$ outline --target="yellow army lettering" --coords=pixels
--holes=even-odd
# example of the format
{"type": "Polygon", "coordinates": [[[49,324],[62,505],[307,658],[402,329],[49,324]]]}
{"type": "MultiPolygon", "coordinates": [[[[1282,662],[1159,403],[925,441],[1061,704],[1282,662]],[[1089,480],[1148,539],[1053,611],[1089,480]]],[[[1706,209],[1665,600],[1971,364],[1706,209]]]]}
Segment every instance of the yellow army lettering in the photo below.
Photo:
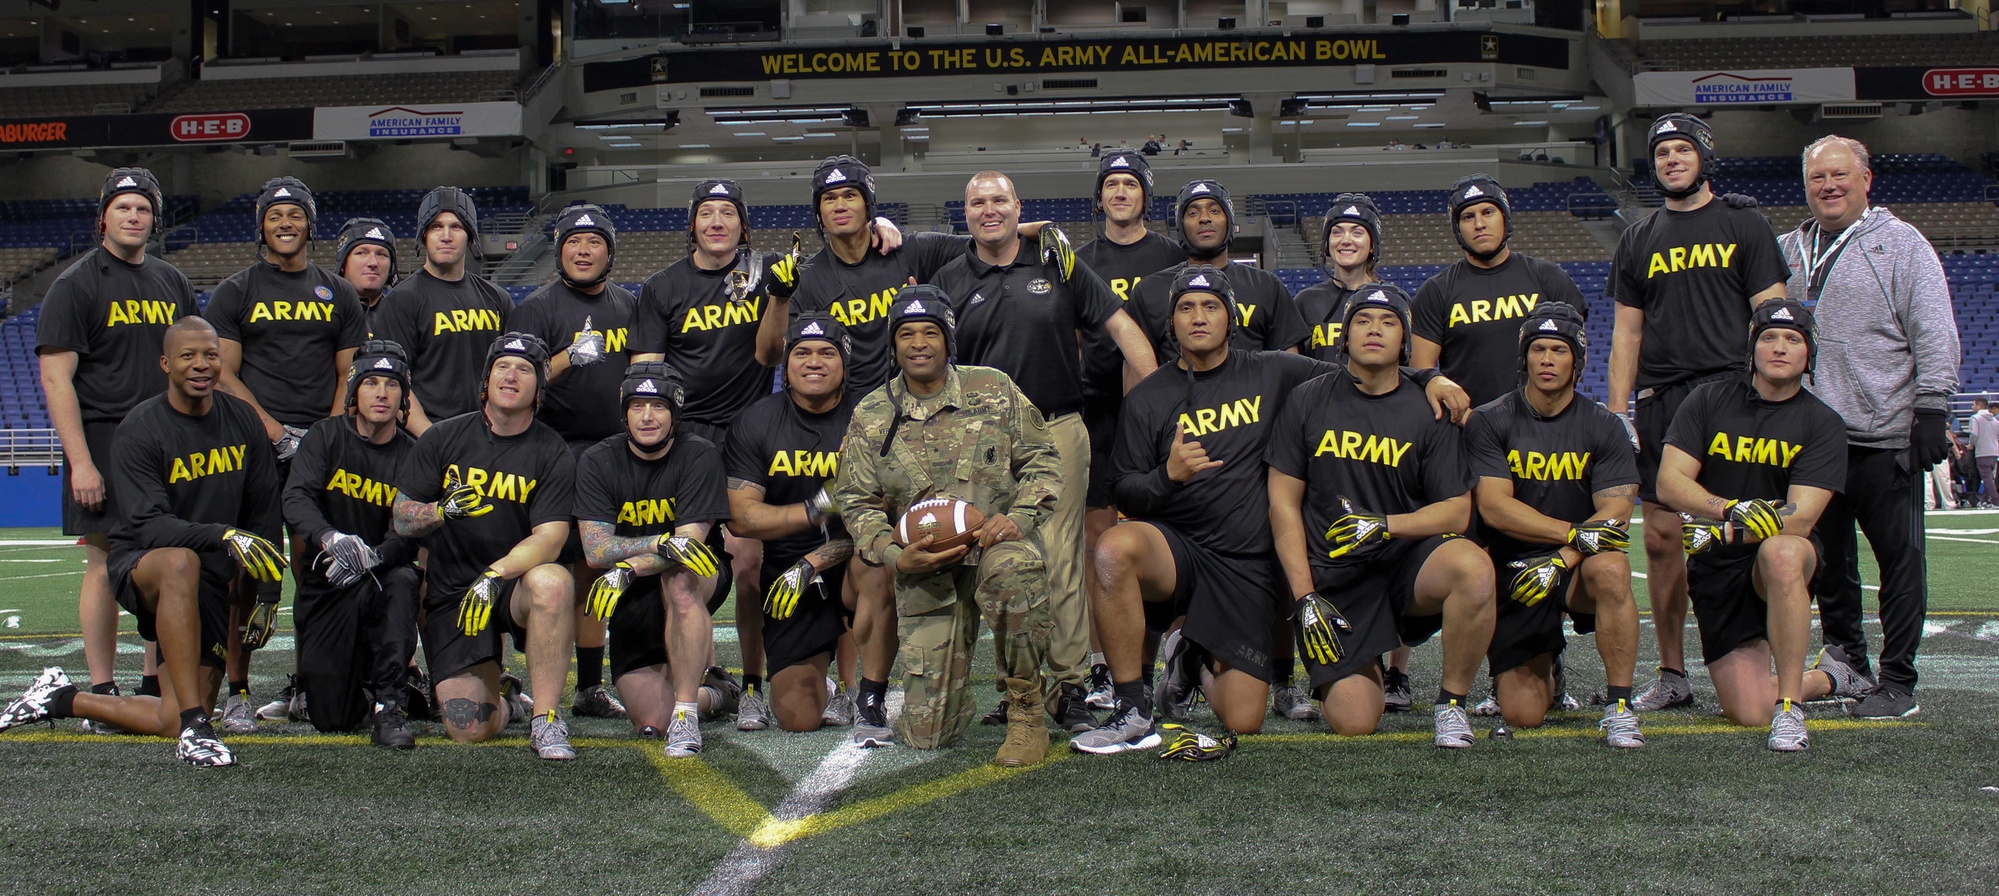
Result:
{"type": "Polygon", "coordinates": [[[169,325],[174,322],[175,303],[161,300],[115,300],[109,303],[106,326],[110,327],[122,324],[154,324],[169,325]]]}
{"type": "Polygon", "coordinates": [[[1134,277],[1129,279],[1119,278],[1114,278],[1109,281],[1110,287],[1119,298],[1121,302],[1128,301],[1130,296],[1136,289],[1143,277],[1134,277]]]}
{"type": "Polygon", "coordinates": [[[1328,348],[1336,344],[1343,327],[1342,322],[1327,322],[1314,327],[1310,341],[1310,347],[1314,349],[1328,348]]]}
{"type": "Polygon", "coordinates": [[[1348,431],[1326,430],[1315,452],[1315,457],[1329,454],[1340,459],[1375,463],[1398,468],[1403,457],[1414,444],[1389,437],[1348,431]]]}
{"type": "Polygon", "coordinates": [[[533,490],[538,486],[538,480],[503,471],[489,471],[481,468],[467,467],[462,472],[456,463],[446,466],[445,480],[456,479],[471,487],[483,497],[495,500],[506,500],[523,504],[527,503],[533,490]]]}
{"type": "Polygon", "coordinates": [[[1236,304],[1237,313],[1237,325],[1244,328],[1249,328],[1254,314],[1257,309],[1256,306],[1244,304],[1236,304]]]}
{"type": "Polygon", "coordinates": [[[755,323],[760,320],[762,297],[758,296],[742,302],[728,302],[690,307],[684,318],[682,334],[697,330],[712,330],[730,326],[755,323]]]}
{"type": "Polygon", "coordinates": [[[1521,452],[1516,449],[1508,452],[1509,466],[1514,477],[1527,480],[1549,481],[1564,480],[1580,480],[1584,478],[1590,458],[1590,452],[1564,452],[1544,453],[1536,451],[1521,452]]]}
{"type": "Polygon", "coordinates": [[[501,318],[498,312],[491,309],[454,309],[436,312],[434,320],[433,336],[449,332],[464,332],[483,331],[498,332],[501,327],[501,318]]]}
{"type": "Polygon", "coordinates": [[[866,299],[856,298],[844,300],[834,300],[828,309],[828,313],[847,327],[854,327],[873,320],[886,317],[894,298],[901,287],[891,287],[873,294],[866,299]]]}
{"type": "Polygon", "coordinates": [[[1751,436],[1733,436],[1724,432],[1716,432],[1707,453],[1711,456],[1718,456],[1738,463],[1753,464],[1788,468],[1803,446],[1776,439],[1751,436]]]}
{"type": "Polygon", "coordinates": [[[676,509],[677,498],[643,499],[636,501],[623,502],[615,524],[642,527],[664,523],[672,523],[677,520],[676,509]]]}
{"type": "Polygon", "coordinates": [[[170,485],[211,475],[234,472],[244,469],[245,444],[239,444],[194,452],[184,457],[174,457],[169,477],[170,485]]]}
{"type": "Polygon", "coordinates": [[[1217,408],[1203,408],[1181,414],[1177,420],[1185,430],[1185,437],[1189,439],[1201,438],[1218,431],[1243,425],[1259,423],[1261,396],[1235,400],[1217,408]]]}
{"type": "Polygon", "coordinates": [[[1672,247],[1664,252],[1656,252],[1652,254],[1647,274],[1648,280],[1657,275],[1704,267],[1714,267],[1727,268],[1737,248],[1737,244],[1704,243],[1687,246],[1672,247]]]}
{"type": "Polygon", "coordinates": [[[628,328],[620,327],[620,328],[603,330],[606,338],[606,344],[605,351],[609,353],[618,353],[626,351],[628,336],[628,328]]]}
{"type": "Polygon", "coordinates": [[[332,321],[335,307],[334,303],[273,301],[271,302],[258,302],[253,306],[248,322],[273,321],[332,321]]]}
{"type": "Polygon", "coordinates": [[[396,491],[393,485],[372,480],[357,474],[336,468],[325,487],[326,491],[341,493],[352,499],[385,507],[392,507],[396,491]]]}
{"type": "Polygon", "coordinates": [[[773,477],[781,475],[792,477],[818,479],[829,479],[837,474],[839,452],[818,452],[806,450],[778,451],[772,459],[767,475],[773,477]]]}
{"type": "Polygon", "coordinates": [[[1528,294],[1497,297],[1491,300],[1478,300],[1468,303],[1453,304],[1446,328],[1466,324],[1523,318],[1538,304],[1539,293],[1528,294]]]}

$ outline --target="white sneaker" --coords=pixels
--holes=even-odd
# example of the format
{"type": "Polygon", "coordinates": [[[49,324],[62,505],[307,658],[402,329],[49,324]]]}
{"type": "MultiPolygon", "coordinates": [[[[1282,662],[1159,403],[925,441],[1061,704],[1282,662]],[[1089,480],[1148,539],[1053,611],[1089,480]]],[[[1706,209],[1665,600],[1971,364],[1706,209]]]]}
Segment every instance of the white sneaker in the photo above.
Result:
{"type": "Polygon", "coordinates": [[[1640,728],[1638,716],[1630,710],[1627,702],[1621,699],[1616,704],[1607,707],[1600,724],[1600,728],[1604,733],[1607,744],[1614,748],[1631,749],[1644,747],[1645,740],[1640,728]]]}
{"type": "Polygon", "coordinates": [[[231,694],[225,702],[222,717],[222,729],[225,734],[249,734],[257,732],[257,723],[247,694],[231,694]]]}
{"type": "Polygon", "coordinates": [[[740,731],[761,731],[769,727],[769,710],[767,702],[760,691],[746,690],[739,702],[735,726],[740,731]]]}
{"type": "Polygon", "coordinates": [[[1784,699],[1775,707],[1767,744],[1769,750],[1783,752],[1794,752],[1807,750],[1809,746],[1809,737],[1806,727],[1804,708],[1784,699]]]}
{"type": "Polygon", "coordinates": [[[687,758],[699,755],[703,745],[702,735],[695,714],[677,710],[671,719],[666,734],[666,741],[662,751],[667,758],[687,758]]]}
{"type": "MultiPolygon", "coordinates": [[[[214,735],[213,727],[204,721],[180,730],[176,751],[177,759],[196,767],[222,767],[235,765],[234,753],[214,735]]],[[[248,712],[247,700],[244,711],[248,712]]]]}
{"type": "Polygon", "coordinates": [[[1434,745],[1441,748],[1462,749],[1472,747],[1476,739],[1468,715],[1456,700],[1443,704],[1433,706],[1433,714],[1435,733],[1434,745]]]}

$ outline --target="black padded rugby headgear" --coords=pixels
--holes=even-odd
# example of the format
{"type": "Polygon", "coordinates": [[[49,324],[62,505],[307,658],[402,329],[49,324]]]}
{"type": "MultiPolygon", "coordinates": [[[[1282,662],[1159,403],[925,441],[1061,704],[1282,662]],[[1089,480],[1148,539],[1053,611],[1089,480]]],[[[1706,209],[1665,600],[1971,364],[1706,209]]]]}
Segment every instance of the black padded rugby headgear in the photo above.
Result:
{"type": "Polygon", "coordinates": [[[1717,156],[1712,127],[1706,122],[1694,115],[1676,112],[1663,115],[1656,119],[1648,129],[1648,156],[1655,155],[1660,144],[1668,140],[1681,139],[1689,141],[1695,149],[1698,157],[1699,170],[1696,178],[1685,190],[1670,190],[1654,176],[1656,187],[1661,194],[1673,199],[1684,199],[1697,193],[1704,184],[1710,181],[1717,156]]]}

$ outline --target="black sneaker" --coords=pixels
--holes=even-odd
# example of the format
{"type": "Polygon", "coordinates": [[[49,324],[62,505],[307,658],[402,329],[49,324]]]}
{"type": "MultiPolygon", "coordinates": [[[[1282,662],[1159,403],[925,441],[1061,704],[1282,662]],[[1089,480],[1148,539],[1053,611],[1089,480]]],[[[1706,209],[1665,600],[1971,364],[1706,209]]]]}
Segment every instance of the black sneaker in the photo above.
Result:
{"type": "Polygon", "coordinates": [[[993,710],[981,717],[981,724],[991,726],[1006,725],[1008,721],[1008,701],[1002,700],[993,710]]]}
{"type": "Polygon", "coordinates": [[[426,672],[419,667],[413,665],[408,667],[403,705],[408,719],[432,721],[437,719],[433,710],[432,682],[426,672]]]}
{"type": "Polygon", "coordinates": [[[1090,731],[1098,727],[1098,722],[1087,706],[1087,691],[1080,685],[1064,683],[1060,687],[1060,694],[1053,716],[1057,725],[1073,734],[1078,734],[1090,731]]]}
{"type": "Polygon", "coordinates": [[[390,749],[403,750],[412,749],[415,744],[414,736],[407,724],[404,712],[400,704],[379,704],[374,713],[372,741],[375,745],[390,749]]]}
{"type": "Polygon", "coordinates": [[[1170,720],[1185,720],[1190,713],[1200,682],[1200,651],[1178,628],[1167,634],[1162,643],[1163,671],[1154,693],[1154,717],[1170,720]]]}
{"type": "Polygon", "coordinates": [[[1405,712],[1410,710],[1413,704],[1413,692],[1409,674],[1399,668],[1389,667],[1384,674],[1384,708],[1386,712],[1405,712]]]}
{"type": "Polygon", "coordinates": [[[1911,691],[1900,685],[1889,683],[1882,683],[1856,705],[1851,713],[1856,717],[1872,720],[1890,720],[1904,718],[1915,715],[1921,710],[1911,691]]]}

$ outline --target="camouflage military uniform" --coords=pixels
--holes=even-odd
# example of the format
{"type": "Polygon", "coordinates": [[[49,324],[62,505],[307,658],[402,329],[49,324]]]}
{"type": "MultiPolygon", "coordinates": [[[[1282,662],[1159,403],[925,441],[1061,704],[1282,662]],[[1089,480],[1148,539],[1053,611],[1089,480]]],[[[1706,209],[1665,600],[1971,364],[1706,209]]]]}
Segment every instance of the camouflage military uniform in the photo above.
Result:
{"type": "Polygon", "coordinates": [[[1005,676],[1036,681],[1052,628],[1042,556],[1031,534],[1053,510],[1061,485],[1054,443],[1042,415],[1005,374],[991,367],[951,367],[943,391],[926,399],[910,396],[901,376],[868,394],[856,406],[842,450],[833,497],[863,559],[893,567],[903,550],[892,542],[893,519],[916,500],[944,496],[966,500],[988,515],[1006,513],[1022,530],[1023,538],[975,551],[965,563],[925,575],[896,574],[896,596],[906,697],[896,736],[919,749],[949,746],[961,737],[975,713],[967,679],[981,613],[994,632],[998,666],[1005,676]],[[903,417],[885,454],[883,443],[899,410],[903,417]]]}

